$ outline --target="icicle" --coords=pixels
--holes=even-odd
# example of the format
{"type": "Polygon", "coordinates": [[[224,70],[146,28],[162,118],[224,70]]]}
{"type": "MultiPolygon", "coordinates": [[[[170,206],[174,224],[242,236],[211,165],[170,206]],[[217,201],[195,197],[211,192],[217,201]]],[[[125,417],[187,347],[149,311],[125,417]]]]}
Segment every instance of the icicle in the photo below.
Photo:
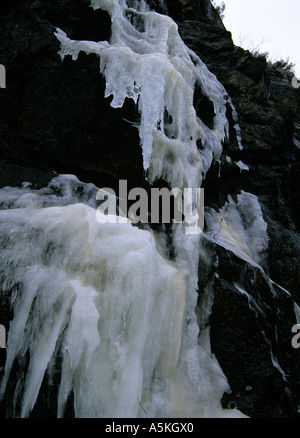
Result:
{"type": "MultiPolygon", "coordinates": [[[[110,14],[112,22],[112,33],[110,42],[76,41],[70,40],[62,30],[58,29],[55,34],[61,44],[60,54],[62,58],[70,54],[74,60],[80,51],[100,55],[100,70],[106,80],[105,97],[114,96],[110,106],[117,108],[123,105],[125,98],[131,98],[137,103],[141,116],[139,131],[143,153],[144,170],[148,170],[148,176],[150,183],[161,177],[165,177],[172,187],[177,186],[178,176],[182,186],[200,187],[202,179],[211,165],[213,159],[219,160],[222,150],[222,143],[228,135],[228,122],[226,117],[227,103],[231,106],[235,122],[237,117],[234,107],[224,88],[195,53],[186,47],[179,35],[177,26],[171,18],[150,11],[145,2],[130,2],[113,0],[109,1],[93,0],[91,5],[95,8],[102,8],[110,14]],[[203,92],[213,103],[215,113],[213,129],[209,129],[196,114],[193,104],[194,89],[198,83],[203,92]],[[200,152],[197,148],[198,139],[203,143],[204,150],[200,152]],[[170,121],[166,126],[164,119],[166,112],[170,121]],[[143,23],[142,30],[135,23],[143,23]]],[[[238,132],[238,125],[236,121],[235,126],[238,132]]]]}

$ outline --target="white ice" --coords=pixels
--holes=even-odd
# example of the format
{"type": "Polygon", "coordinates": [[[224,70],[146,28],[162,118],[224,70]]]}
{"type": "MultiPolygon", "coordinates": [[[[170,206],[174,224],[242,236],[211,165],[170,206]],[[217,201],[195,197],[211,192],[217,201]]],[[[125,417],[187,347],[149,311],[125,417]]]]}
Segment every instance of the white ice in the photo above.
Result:
{"type": "MultiPolygon", "coordinates": [[[[21,416],[28,416],[35,402],[46,369],[51,374],[57,365],[55,358],[61,353],[62,372],[58,398],[58,416],[62,416],[69,393],[73,389],[75,413],[79,417],[134,417],[146,414],[150,417],[244,417],[238,410],[223,409],[220,401],[229,384],[210,348],[209,329],[200,330],[195,311],[198,295],[198,260],[202,248],[201,235],[187,235],[182,224],[173,224],[173,241],[176,257],[172,264],[160,254],[153,233],[133,227],[129,221],[124,224],[98,224],[93,198],[96,194],[94,186],[89,185],[78,193],[76,178],[64,176],[52,181],[52,187],[60,184],[59,195],[52,192],[51,187],[37,192],[25,186],[21,189],[6,188],[1,191],[4,211],[0,211],[3,265],[5,269],[5,288],[12,291],[14,316],[9,333],[7,362],[1,389],[3,394],[14,358],[30,353],[30,361],[24,389],[21,416]]],[[[227,92],[196,54],[186,47],[179,35],[177,25],[171,18],[152,12],[144,1],[106,0],[91,0],[93,9],[101,8],[109,13],[112,24],[110,41],[71,41],[63,30],[57,29],[55,34],[61,44],[60,53],[62,59],[69,54],[75,61],[80,51],[100,56],[100,71],[106,81],[105,97],[112,96],[111,105],[116,108],[122,106],[126,98],[134,99],[141,116],[139,131],[144,165],[149,183],[163,177],[172,188],[198,188],[214,160],[220,161],[223,143],[229,134],[226,112],[228,104],[232,108],[238,144],[242,148],[236,111],[227,92]],[[197,116],[193,104],[196,83],[213,104],[215,115],[212,130],[197,116]],[[198,139],[203,144],[203,151],[197,148],[198,139]]],[[[239,215],[229,201],[227,229],[218,236],[218,241],[232,248],[242,238],[237,248],[242,254],[255,260],[265,243],[264,223],[255,201],[246,196],[243,200],[255,209],[246,230],[239,215]],[[230,223],[231,218],[239,224],[237,237],[230,223]]],[[[200,325],[205,328],[211,309],[211,287],[202,292],[206,297],[200,325]]],[[[219,225],[219,214],[212,214],[213,228],[219,225]]]]}
{"type": "Polygon", "coordinates": [[[226,104],[230,105],[233,111],[237,136],[240,143],[240,136],[236,112],[229,96],[224,88],[195,53],[188,49],[179,35],[177,25],[170,17],[150,11],[144,1],[135,2],[112,0],[92,0],[93,9],[100,8],[109,12],[112,22],[110,42],[76,41],[70,40],[62,29],[57,29],[55,34],[61,43],[60,54],[62,58],[70,54],[75,60],[80,51],[97,54],[100,58],[100,70],[106,80],[105,96],[113,96],[111,107],[122,107],[126,98],[134,99],[141,115],[139,130],[143,154],[144,169],[148,171],[148,176],[150,183],[161,177],[165,177],[172,187],[194,187],[195,181],[200,188],[202,179],[214,160],[219,160],[222,152],[222,144],[228,135],[228,122],[226,116],[226,104]],[[215,114],[213,129],[209,129],[196,114],[193,104],[194,89],[196,84],[200,85],[203,92],[213,102],[215,114]],[[204,150],[200,152],[197,147],[196,141],[201,139],[204,150]],[[170,120],[166,125],[165,115],[166,111],[170,120]]]}
{"type": "Polygon", "coordinates": [[[239,167],[241,172],[244,170],[250,171],[249,170],[249,166],[244,163],[240,160],[237,162],[234,163],[239,167]]]}
{"type": "Polygon", "coordinates": [[[261,263],[264,251],[268,248],[268,240],[267,225],[264,219],[260,204],[256,195],[242,191],[237,197],[236,203],[230,195],[227,203],[217,212],[211,208],[206,208],[206,217],[207,234],[218,244],[226,249],[231,251],[240,258],[258,267],[261,263]]]}
{"type": "MultiPolygon", "coordinates": [[[[3,394],[12,365],[16,357],[21,357],[29,350],[30,356],[22,401],[21,417],[28,416],[35,402],[45,373],[59,352],[62,356],[62,372],[58,402],[58,416],[62,415],[70,390],[74,392],[76,417],[120,416],[137,417],[140,410],[139,400],[151,406],[151,398],[156,395],[152,387],[154,373],[164,384],[164,392],[160,396],[164,405],[168,402],[169,382],[176,367],[180,346],[182,322],[185,308],[185,288],[180,272],[159,254],[152,233],[133,227],[129,222],[121,224],[99,224],[96,218],[96,210],[82,203],[78,203],[62,206],[40,207],[44,194],[39,191],[31,193],[28,189],[11,189],[14,208],[25,195],[30,206],[0,210],[1,248],[1,260],[5,275],[4,290],[11,290],[14,312],[14,317],[9,330],[7,346],[8,355],[1,390],[3,394]]],[[[3,190],[7,198],[9,189],[7,188],[3,190]]],[[[49,202],[53,201],[55,195],[51,195],[49,202]]]]}

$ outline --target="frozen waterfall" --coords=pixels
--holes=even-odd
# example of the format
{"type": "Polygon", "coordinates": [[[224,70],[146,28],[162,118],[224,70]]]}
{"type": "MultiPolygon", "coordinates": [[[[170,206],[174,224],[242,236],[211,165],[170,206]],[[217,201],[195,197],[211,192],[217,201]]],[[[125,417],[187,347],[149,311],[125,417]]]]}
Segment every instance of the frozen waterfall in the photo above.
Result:
{"type": "MultiPolygon", "coordinates": [[[[185,234],[183,224],[173,224],[173,242],[176,258],[171,261],[167,259],[155,233],[133,226],[128,219],[122,223],[98,223],[96,215],[96,186],[81,183],[75,176],[59,175],[44,189],[33,191],[27,183],[21,188],[5,188],[0,190],[1,204],[0,218],[1,240],[2,289],[10,291],[14,317],[8,334],[6,366],[0,389],[0,397],[4,394],[14,360],[29,361],[25,377],[19,381],[15,391],[15,401],[22,397],[20,411],[16,406],[16,415],[27,418],[34,406],[45,374],[51,380],[55,369],[60,366],[61,378],[58,390],[58,417],[62,416],[71,391],[74,395],[75,417],[144,417],[146,412],[148,417],[244,417],[240,411],[221,408],[221,398],[229,385],[216,359],[210,350],[209,327],[200,331],[195,309],[197,305],[199,258],[202,248],[203,234],[185,234]]],[[[203,63],[181,40],[176,23],[169,17],[152,11],[144,1],[116,0],[91,0],[91,7],[106,10],[111,18],[111,38],[109,42],[71,41],[61,28],[54,33],[61,43],[60,56],[70,55],[76,59],[80,51],[97,54],[100,59],[100,71],[106,81],[105,97],[113,95],[112,107],[121,107],[126,97],[135,100],[141,115],[139,131],[144,167],[149,183],[162,177],[172,188],[198,188],[214,160],[219,161],[222,151],[222,145],[229,133],[226,109],[230,104],[235,122],[237,115],[227,92],[203,63]],[[193,103],[194,90],[197,85],[213,104],[215,116],[212,127],[208,127],[197,115],[193,103]],[[201,141],[201,151],[196,145],[201,141]]],[[[260,249],[250,247],[243,226],[238,222],[240,235],[244,237],[245,245],[239,239],[238,248],[242,253],[255,258],[260,249]]],[[[201,293],[206,307],[200,310],[204,319],[200,324],[205,328],[211,305],[211,291],[209,287],[201,293]]],[[[230,245],[236,245],[230,230],[218,235],[230,245]]],[[[217,227],[219,215],[210,213],[211,225],[217,227]]],[[[263,220],[259,215],[258,221],[261,233],[265,232],[263,220]]],[[[242,149],[239,128],[236,123],[236,136],[242,149]]]]}

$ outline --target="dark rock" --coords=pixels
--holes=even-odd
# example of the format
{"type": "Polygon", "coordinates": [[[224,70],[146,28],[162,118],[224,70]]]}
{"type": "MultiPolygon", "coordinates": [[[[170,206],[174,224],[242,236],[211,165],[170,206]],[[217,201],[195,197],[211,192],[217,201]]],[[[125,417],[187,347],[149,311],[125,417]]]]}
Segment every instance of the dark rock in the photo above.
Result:
{"type": "MultiPolygon", "coordinates": [[[[179,30],[185,43],[198,54],[225,87],[232,99],[238,113],[242,136],[243,150],[239,150],[230,116],[230,139],[224,146],[224,154],[231,157],[231,164],[223,159],[220,166],[216,163],[209,171],[203,185],[205,192],[205,204],[217,210],[224,205],[229,194],[234,197],[242,190],[258,195],[268,227],[269,247],[266,257],[266,270],[272,279],[291,293],[291,298],[278,288],[278,295],[273,296],[267,283],[255,269],[217,247],[219,278],[214,281],[214,303],[211,316],[211,346],[229,382],[232,393],[224,395],[223,404],[227,407],[237,407],[252,418],[299,416],[297,400],[299,396],[299,352],[291,347],[291,328],[296,323],[293,305],[294,301],[300,303],[299,289],[300,279],[298,264],[300,258],[299,209],[299,149],[296,145],[299,120],[300,92],[292,87],[292,73],[269,64],[263,56],[253,54],[233,45],[229,31],[206,20],[179,21],[179,30]],[[244,283],[244,288],[258,300],[265,315],[258,315],[249,308],[247,297],[241,295],[234,285],[235,281],[244,283]],[[272,362],[270,354],[270,345],[280,365],[286,374],[286,381],[272,362]],[[249,171],[242,171],[233,163],[240,160],[249,166],[249,171]]],[[[201,291],[207,278],[207,269],[202,270],[203,263],[199,274],[199,290],[201,291]]]]}
{"type": "Polygon", "coordinates": [[[224,28],[222,21],[218,13],[209,0],[166,0],[165,3],[166,3],[169,15],[176,21],[181,22],[188,20],[199,20],[213,24],[219,27],[224,28]]]}
{"type": "Polygon", "coordinates": [[[292,335],[291,328],[295,323],[293,298],[275,286],[273,291],[262,272],[239,259],[233,254],[217,247],[218,261],[218,277],[214,283],[214,303],[210,321],[211,325],[211,346],[229,382],[231,391],[223,396],[223,407],[240,409],[243,413],[253,418],[298,417],[297,399],[299,392],[299,351],[294,349],[291,344],[292,335]],[[249,293],[249,297],[242,293],[236,288],[235,283],[245,291],[249,293]]]}
{"type": "Polygon", "coordinates": [[[68,57],[62,62],[58,54],[59,43],[54,35],[55,27],[62,26],[71,38],[79,38],[97,40],[109,39],[110,20],[107,14],[102,11],[93,12],[84,0],[57,2],[44,2],[28,0],[18,4],[15,9],[0,17],[0,26],[2,30],[0,38],[1,52],[1,62],[5,65],[7,73],[7,88],[1,91],[0,117],[1,121],[0,138],[3,161],[17,164],[21,166],[74,174],[84,181],[91,181],[100,186],[104,185],[114,187],[120,178],[128,179],[137,187],[144,181],[142,166],[142,157],[137,130],[124,120],[136,121],[137,113],[135,106],[128,101],[122,110],[111,109],[109,99],[103,99],[105,84],[99,73],[99,59],[90,55],[80,54],[76,63],[68,57]]]}

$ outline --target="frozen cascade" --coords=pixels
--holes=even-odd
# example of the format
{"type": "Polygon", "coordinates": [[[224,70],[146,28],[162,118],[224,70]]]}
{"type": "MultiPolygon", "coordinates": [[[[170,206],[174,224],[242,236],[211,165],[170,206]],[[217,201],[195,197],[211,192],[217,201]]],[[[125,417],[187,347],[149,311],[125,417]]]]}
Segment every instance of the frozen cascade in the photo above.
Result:
{"type": "MultiPolygon", "coordinates": [[[[106,80],[105,97],[113,96],[111,106],[117,108],[123,105],[125,98],[130,98],[134,100],[141,115],[139,130],[143,154],[144,167],[147,171],[150,182],[161,177],[170,183],[171,187],[199,187],[203,176],[209,168],[213,159],[219,160],[222,150],[222,143],[228,135],[228,122],[226,116],[227,103],[232,107],[233,119],[237,119],[236,111],[225,89],[194,52],[187,48],[180,37],[176,23],[170,17],[147,10],[147,4],[143,1],[127,3],[131,5],[137,3],[136,8],[128,7],[126,1],[110,0],[92,0],[93,8],[102,8],[110,14],[112,22],[110,42],[75,41],[69,39],[61,29],[57,29],[56,36],[61,43],[60,54],[62,58],[70,54],[75,61],[80,51],[100,55],[100,70],[106,80]],[[196,114],[193,104],[194,88],[197,83],[204,94],[213,102],[215,115],[213,129],[209,129],[196,114]],[[202,142],[203,150],[199,153],[197,146],[198,139],[202,142]]],[[[236,128],[239,143],[241,142],[238,124],[236,128]]]]}
{"type": "MultiPolygon", "coordinates": [[[[182,261],[186,255],[190,264],[196,248],[186,247],[182,251],[188,251],[176,265],[166,260],[159,252],[153,234],[126,223],[100,224],[96,219],[95,203],[97,188],[90,184],[82,184],[75,176],[61,175],[51,181],[47,188],[36,191],[26,184],[21,188],[6,187],[0,190],[1,206],[0,210],[2,287],[11,293],[14,316],[9,332],[5,370],[0,389],[0,396],[4,394],[11,368],[16,358],[23,362],[30,358],[25,381],[21,378],[15,392],[15,401],[22,395],[21,416],[27,417],[35,404],[44,375],[48,374],[50,382],[58,360],[62,371],[58,397],[58,416],[62,416],[70,391],[74,392],[74,408],[77,417],[137,417],[147,415],[151,417],[202,417],[239,415],[238,411],[223,410],[219,401],[227,387],[222,371],[210,353],[208,331],[201,333],[201,346],[197,344],[198,328],[191,308],[196,304],[186,297],[187,286],[184,281],[184,271],[189,266],[182,261]],[[189,316],[188,330],[184,329],[187,312],[189,316]]],[[[189,244],[198,244],[193,235],[189,244]]],[[[204,312],[209,313],[210,302],[204,312]]]]}
{"type": "MultiPolygon", "coordinates": [[[[58,415],[62,415],[70,390],[75,393],[75,411],[77,416],[114,416],[137,417],[139,409],[139,398],[148,396],[154,371],[160,379],[169,379],[174,372],[180,347],[181,333],[181,323],[185,308],[185,289],[180,273],[172,264],[163,259],[157,250],[152,233],[133,227],[129,221],[125,224],[99,224],[96,218],[95,209],[83,203],[64,205],[69,198],[23,187],[19,189],[4,188],[2,199],[10,196],[10,208],[0,211],[1,233],[1,263],[5,272],[3,288],[12,291],[12,303],[14,307],[14,317],[9,333],[6,368],[1,388],[3,394],[11,367],[16,356],[24,357],[27,349],[31,355],[24,388],[21,416],[28,416],[35,402],[47,366],[51,376],[51,367],[59,350],[63,351],[62,374],[59,394],[58,415]],[[149,271],[157,274],[149,276],[149,271]]],[[[75,178],[61,176],[51,182],[51,187],[70,193],[70,187],[81,186],[75,178]]]]}
{"type": "MultiPolygon", "coordinates": [[[[195,310],[198,294],[198,263],[203,235],[186,235],[183,224],[173,224],[176,260],[170,263],[159,251],[152,233],[132,226],[129,221],[125,224],[99,224],[96,219],[94,199],[95,191],[92,185],[85,185],[81,196],[75,190],[79,183],[74,177],[60,176],[45,189],[36,191],[25,185],[22,189],[2,188],[3,209],[0,213],[2,244],[3,283],[5,290],[11,290],[14,316],[9,332],[6,367],[0,390],[3,395],[15,357],[24,358],[28,352],[30,359],[25,381],[16,388],[16,400],[22,392],[21,416],[28,416],[35,403],[45,372],[51,375],[61,356],[61,379],[58,397],[58,416],[62,416],[69,394],[73,391],[76,417],[138,417],[146,414],[150,417],[244,417],[238,410],[222,409],[220,400],[229,385],[210,349],[209,327],[200,332],[195,310]]],[[[113,95],[112,107],[121,107],[126,97],[135,100],[141,115],[139,130],[145,170],[150,183],[161,177],[173,187],[200,188],[204,176],[214,160],[219,160],[229,130],[226,115],[227,104],[232,107],[233,117],[237,121],[236,113],[227,92],[197,56],[185,46],[178,33],[177,25],[169,17],[152,12],[144,1],[91,0],[92,7],[104,9],[111,15],[111,42],[73,41],[59,28],[55,33],[61,44],[60,56],[71,55],[75,60],[80,51],[99,55],[101,72],[106,80],[106,97],[113,95]],[[213,103],[215,115],[213,129],[207,127],[197,115],[193,105],[193,97],[196,83],[213,103]],[[200,151],[196,146],[199,140],[204,148],[200,151]]],[[[209,289],[202,294],[207,294],[207,306],[201,313],[209,316],[211,303],[209,289]]],[[[236,123],[236,135],[242,149],[239,128],[236,123]]]]}

